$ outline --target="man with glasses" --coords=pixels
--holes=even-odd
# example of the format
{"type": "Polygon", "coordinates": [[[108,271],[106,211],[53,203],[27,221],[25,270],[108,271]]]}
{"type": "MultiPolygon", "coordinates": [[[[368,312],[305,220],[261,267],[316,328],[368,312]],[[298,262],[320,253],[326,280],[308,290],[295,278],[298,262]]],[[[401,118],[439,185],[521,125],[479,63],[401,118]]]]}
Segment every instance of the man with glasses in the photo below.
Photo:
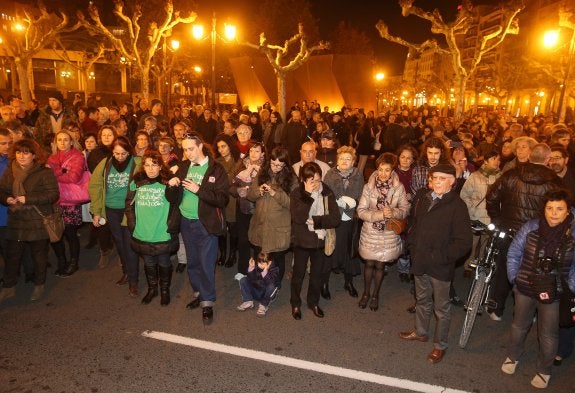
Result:
{"type": "Polygon", "coordinates": [[[571,194],[571,198],[575,198],[575,174],[573,170],[568,166],[569,158],[568,153],[566,149],[563,145],[559,144],[555,144],[550,147],[551,149],[551,154],[549,158],[548,166],[556,173],[559,178],[561,178],[565,187],[571,194]]]}
{"type": "Polygon", "coordinates": [[[224,212],[229,199],[228,192],[229,187],[227,174],[224,168],[210,156],[201,138],[195,134],[186,134],[182,142],[182,149],[187,160],[182,161],[176,174],[182,188],[182,196],[179,208],[182,215],[181,232],[187,256],[187,267],[190,283],[194,291],[192,301],[186,306],[191,310],[202,306],[202,319],[205,324],[210,324],[213,320],[213,308],[216,299],[215,278],[215,269],[218,250],[218,236],[224,234],[226,226],[224,212]]]}
{"type": "Polygon", "coordinates": [[[449,164],[438,164],[429,170],[431,178],[431,189],[419,198],[414,208],[413,224],[407,243],[411,255],[412,265],[411,270],[415,280],[416,307],[415,330],[400,332],[400,337],[405,340],[427,342],[432,313],[437,317],[434,340],[434,348],[427,358],[433,364],[441,361],[448,346],[451,304],[450,299],[450,283],[453,279],[456,262],[468,253],[472,245],[472,236],[469,216],[467,207],[453,188],[456,174],[455,168],[449,164]]]}

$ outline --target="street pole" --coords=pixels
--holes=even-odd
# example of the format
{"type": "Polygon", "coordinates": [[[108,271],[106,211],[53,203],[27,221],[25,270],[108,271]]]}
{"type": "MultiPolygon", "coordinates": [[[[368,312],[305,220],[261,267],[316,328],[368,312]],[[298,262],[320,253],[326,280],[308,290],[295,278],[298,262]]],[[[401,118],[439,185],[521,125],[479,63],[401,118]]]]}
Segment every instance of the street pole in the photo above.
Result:
{"type": "Polygon", "coordinates": [[[211,39],[211,71],[212,87],[211,85],[212,93],[211,101],[212,105],[212,110],[216,110],[216,74],[215,70],[216,56],[216,38],[217,40],[216,31],[216,14],[214,11],[212,20],[211,39]]]}
{"type": "Polygon", "coordinates": [[[166,79],[167,57],[167,45],[166,40],[167,38],[165,33],[163,39],[163,44],[162,48],[163,52],[162,69],[161,88],[161,90],[162,94],[163,92],[163,98],[164,108],[167,103],[166,86],[166,79]]]}
{"type": "Polygon", "coordinates": [[[567,84],[569,80],[574,59],[575,55],[575,29],[572,31],[567,63],[560,94],[559,103],[559,118],[558,123],[565,123],[566,109],[567,105],[566,104],[565,96],[567,88],[567,84]]]}

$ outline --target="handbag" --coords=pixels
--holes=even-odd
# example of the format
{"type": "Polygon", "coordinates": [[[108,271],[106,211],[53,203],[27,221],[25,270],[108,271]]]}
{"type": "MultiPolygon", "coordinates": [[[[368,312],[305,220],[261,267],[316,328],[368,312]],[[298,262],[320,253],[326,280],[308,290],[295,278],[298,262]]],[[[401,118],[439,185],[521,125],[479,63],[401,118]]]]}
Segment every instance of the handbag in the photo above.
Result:
{"type": "Polygon", "coordinates": [[[399,235],[404,232],[407,224],[407,220],[406,219],[402,219],[390,218],[387,222],[384,229],[392,231],[397,235],[399,235]]]}
{"type": "MultiPolygon", "coordinates": [[[[324,252],[326,256],[331,256],[335,249],[336,241],[336,237],[335,228],[326,228],[326,233],[324,247],[324,252]]],[[[326,215],[329,214],[328,201],[328,197],[324,195],[323,199],[324,207],[324,212],[326,215]]]]}
{"type": "Polygon", "coordinates": [[[60,194],[60,200],[62,204],[69,205],[80,205],[89,202],[90,198],[88,190],[88,185],[90,180],[91,174],[88,170],[84,170],[81,179],[76,183],[58,183],[60,194]]]}
{"type": "Polygon", "coordinates": [[[559,296],[559,324],[561,328],[575,327],[575,293],[572,292],[563,277],[561,278],[562,292],[559,296]]]}
{"type": "Polygon", "coordinates": [[[62,215],[62,211],[59,205],[53,205],[53,213],[43,214],[35,205],[31,205],[42,218],[43,224],[45,229],[48,234],[49,238],[52,243],[60,241],[62,237],[64,230],[64,223],[62,215]]]}

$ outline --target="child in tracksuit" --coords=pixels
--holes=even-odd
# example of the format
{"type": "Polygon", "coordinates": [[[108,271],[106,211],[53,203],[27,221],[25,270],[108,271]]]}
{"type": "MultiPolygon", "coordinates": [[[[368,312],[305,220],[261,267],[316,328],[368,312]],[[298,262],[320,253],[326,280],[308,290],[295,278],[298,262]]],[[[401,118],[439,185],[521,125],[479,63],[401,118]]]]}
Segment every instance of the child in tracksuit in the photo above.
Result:
{"type": "Polygon", "coordinates": [[[239,283],[242,295],[243,303],[238,306],[236,310],[243,311],[254,307],[254,300],[261,302],[256,313],[260,318],[265,316],[270,304],[277,292],[277,285],[276,281],[279,273],[279,268],[273,264],[272,260],[267,253],[260,252],[257,257],[257,261],[252,258],[249,261],[247,276],[242,277],[239,283]]]}

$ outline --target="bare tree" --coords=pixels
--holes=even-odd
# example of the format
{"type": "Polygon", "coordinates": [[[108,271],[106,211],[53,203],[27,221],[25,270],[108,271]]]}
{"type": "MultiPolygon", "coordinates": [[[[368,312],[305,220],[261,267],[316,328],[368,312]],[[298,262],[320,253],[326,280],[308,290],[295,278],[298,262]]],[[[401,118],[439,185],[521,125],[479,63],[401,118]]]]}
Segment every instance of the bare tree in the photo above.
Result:
{"type": "Polygon", "coordinates": [[[267,58],[275,73],[277,80],[279,111],[284,120],[287,114],[286,103],[286,76],[307,62],[312,53],[329,48],[329,43],[322,41],[313,46],[309,47],[307,41],[307,37],[301,22],[298,26],[298,33],[286,40],[283,46],[270,44],[267,40],[263,31],[260,35],[258,45],[247,42],[242,43],[247,46],[261,51],[267,58]],[[289,47],[294,45],[299,42],[299,50],[291,60],[286,60],[291,53],[289,47]]]}
{"type": "Polygon", "coordinates": [[[460,43],[457,37],[467,34],[471,27],[478,21],[479,13],[477,8],[468,0],[463,0],[454,21],[449,23],[445,21],[437,8],[431,13],[413,5],[414,0],[399,0],[403,17],[413,15],[431,22],[431,32],[435,34],[442,34],[445,38],[448,47],[441,47],[436,40],[430,39],[420,44],[411,43],[399,37],[391,35],[386,24],[380,20],[376,25],[381,37],[409,48],[412,53],[419,53],[427,49],[433,49],[440,53],[449,54],[454,73],[454,85],[456,100],[455,118],[459,119],[463,113],[465,92],[468,80],[475,70],[485,54],[493,50],[500,45],[508,34],[518,34],[517,14],[525,7],[522,3],[515,0],[511,0],[501,6],[501,18],[500,23],[494,26],[486,33],[479,38],[474,55],[469,64],[464,64],[460,43]]]}
{"type": "Polygon", "coordinates": [[[99,12],[96,6],[92,3],[88,7],[88,19],[81,12],[77,14],[81,24],[91,33],[105,36],[120,54],[135,66],[141,78],[142,94],[147,100],[149,93],[149,85],[151,62],[160,44],[160,41],[170,35],[172,28],[181,23],[186,24],[193,23],[196,19],[196,13],[192,12],[186,17],[181,17],[179,11],[174,11],[173,0],[164,0],[164,6],[165,16],[162,22],[151,22],[148,28],[146,36],[142,37],[140,21],[142,14],[141,7],[137,4],[131,16],[126,15],[124,11],[124,2],[120,0],[114,0],[114,13],[120,20],[125,28],[126,36],[125,40],[115,35],[112,28],[104,25],[100,18],[99,12]]]}
{"type": "Polygon", "coordinates": [[[30,101],[34,96],[34,90],[30,83],[33,79],[32,74],[32,58],[41,50],[51,45],[58,37],[61,33],[75,31],[79,26],[78,24],[70,25],[68,17],[64,12],[57,15],[48,11],[43,2],[39,2],[37,7],[33,9],[24,8],[19,11],[11,34],[7,34],[4,38],[4,46],[9,56],[11,56],[16,66],[18,76],[21,98],[26,102],[30,101]]]}

